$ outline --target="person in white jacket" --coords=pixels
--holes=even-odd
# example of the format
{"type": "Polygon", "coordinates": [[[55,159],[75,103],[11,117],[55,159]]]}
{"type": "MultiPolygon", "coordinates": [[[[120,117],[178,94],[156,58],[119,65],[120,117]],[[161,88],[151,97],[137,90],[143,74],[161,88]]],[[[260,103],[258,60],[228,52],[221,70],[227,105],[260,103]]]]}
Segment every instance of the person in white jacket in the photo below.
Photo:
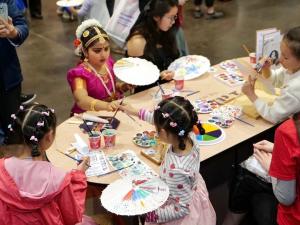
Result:
{"type": "Polygon", "coordinates": [[[265,64],[262,70],[262,75],[271,79],[274,86],[275,87],[281,88],[281,95],[277,97],[272,105],[269,105],[257,96],[254,89],[255,82],[256,81],[250,78],[242,87],[242,92],[253,102],[258,113],[266,120],[274,124],[282,121],[300,110],[300,27],[295,27],[288,31],[284,36],[282,40],[280,48],[281,50],[281,54],[279,60],[282,66],[281,68],[274,70],[269,69],[271,64],[269,59],[265,64]]]}

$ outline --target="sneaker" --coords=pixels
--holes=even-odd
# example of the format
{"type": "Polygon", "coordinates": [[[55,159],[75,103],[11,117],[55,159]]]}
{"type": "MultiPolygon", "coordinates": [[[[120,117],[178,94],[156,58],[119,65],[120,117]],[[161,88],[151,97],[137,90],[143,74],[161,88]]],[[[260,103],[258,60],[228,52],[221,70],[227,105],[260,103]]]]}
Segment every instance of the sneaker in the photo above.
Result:
{"type": "Polygon", "coordinates": [[[200,18],[204,15],[201,10],[194,10],[193,14],[194,18],[200,18]]]}
{"type": "Polygon", "coordinates": [[[206,14],[205,19],[209,19],[208,20],[212,19],[216,19],[224,17],[224,13],[220,11],[214,11],[214,12],[209,14],[209,13],[206,14]]]}
{"type": "Polygon", "coordinates": [[[21,104],[26,105],[33,101],[36,97],[36,94],[21,94],[20,97],[21,104]]]}
{"type": "Polygon", "coordinates": [[[62,18],[65,20],[70,20],[70,14],[69,16],[68,12],[64,11],[62,15],[62,18]]]}

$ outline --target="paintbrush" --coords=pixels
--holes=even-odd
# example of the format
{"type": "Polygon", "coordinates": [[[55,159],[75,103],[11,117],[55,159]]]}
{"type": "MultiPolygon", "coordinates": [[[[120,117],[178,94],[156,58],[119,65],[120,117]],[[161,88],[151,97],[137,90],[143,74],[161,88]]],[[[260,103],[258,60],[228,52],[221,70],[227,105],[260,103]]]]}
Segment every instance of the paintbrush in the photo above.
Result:
{"type": "Polygon", "coordinates": [[[121,106],[123,102],[125,97],[123,97],[119,104],[119,106],[116,110],[114,114],[111,119],[111,124],[112,122],[120,108],[120,106],[121,106]]]}
{"type": "Polygon", "coordinates": [[[113,170],[107,173],[96,176],[98,177],[108,175],[116,172],[130,167],[135,164],[133,162],[132,164],[118,169],[113,170]]]}
{"type": "Polygon", "coordinates": [[[165,94],[164,90],[163,89],[159,83],[158,81],[157,84],[163,95],[164,94],[165,94]]]}
{"type": "Polygon", "coordinates": [[[185,97],[186,97],[199,93],[201,91],[195,91],[193,92],[192,92],[186,95],[185,97]]]}
{"type": "Polygon", "coordinates": [[[250,55],[250,51],[249,50],[244,43],[242,46],[245,51],[246,51],[248,55],[250,55]]]}
{"type": "Polygon", "coordinates": [[[87,123],[85,119],[83,119],[83,121],[87,128],[89,137],[92,137],[93,135],[93,134],[87,123]]]}
{"type": "MultiPolygon", "coordinates": [[[[81,164],[83,160],[76,159],[76,158],[68,154],[63,152],[58,149],[56,149],[57,151],[66,156],[72,159],[80,164],[80,162],[81,164]]],[[[92,167],[88,164],[85,164],[89,167],[92,167]]]]}
{"type": "Polygon", "coordinates": [[[254,125],[241,119],[237,117],[235,117],[235,119],[250,126],[254,127],[254,125]]]}

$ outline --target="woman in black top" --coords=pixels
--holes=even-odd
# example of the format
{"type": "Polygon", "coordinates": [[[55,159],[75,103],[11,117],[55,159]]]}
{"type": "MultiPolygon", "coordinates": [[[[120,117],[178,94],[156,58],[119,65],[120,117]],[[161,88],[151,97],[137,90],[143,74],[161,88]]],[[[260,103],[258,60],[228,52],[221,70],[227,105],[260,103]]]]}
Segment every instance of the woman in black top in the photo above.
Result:
{"type": "MultiPolygon", "coordinates": [[[[160,75],[160,82],[165,82],[161,80],[171,80],[175,76],[173,72],[167,70],[168,66],[180,55],[176,44],[174,32],[172,30],[176,17],[177,19],[178,5],[178,0],[150,0],[144,7],[138,20],[131,30],[127,40],[127,56],[132,57],[139,57],[150,61],[158,67],[161,72],[160,75]]],[[[139,86],[134,89],[136,93],[149,88],[155,86],[155,82],[153,84],[145,86],[139,86]]]]}

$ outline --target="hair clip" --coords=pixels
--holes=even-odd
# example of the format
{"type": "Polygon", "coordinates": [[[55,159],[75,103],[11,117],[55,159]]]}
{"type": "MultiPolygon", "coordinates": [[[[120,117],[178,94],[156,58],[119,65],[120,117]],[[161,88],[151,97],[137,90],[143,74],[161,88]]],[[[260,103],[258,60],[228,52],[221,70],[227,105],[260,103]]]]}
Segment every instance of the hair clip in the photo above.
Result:
{"type": "Polygon", "coordinates": [[[153,108],[156,110],[160,109],[160,107],[161,106],[157,105],[153,108]]]}
{"type": "Polygon", "coordinates": [[[54,114],[55,112],[56,111],[52,108],[48,109],[54,114]]]}
{"type": "Polygon", "coordinates": [[[37,124],[38,127],[43,127],[44,125],[44,121],[38,121],[37,124]]]}
{"type": "Polygon", "coordinates": [[[49,116],[49,112],[44,111],[40,113],[42,114],[43,115],[49,116]]]}
{"type": "Polygon", "coordinates": [[[11,118],[15,120],[17,119],[16,115],[15,114],[11,114],[11,118]]]}
{"type": "Polygon", "coordinates": [[[38,142],[38,140],[33,134],[30,138],[31,142],[32,141],[38,142]]]}
{"type": "Polygon", "coordinates": [[[174,128],[175,127],[177,126],[177,123],[175,122],[170,122],[170,126],[174,128]]]}
{"type": "Polygon", "coordinates": [[[22,110],[24,110],[24,106],[22,105],[20,105],[19,109],[22,110]]]}
{"type": "Polygon", "coordinates": [[[180,136],[184,136],[185,132],[185,130],[181,130],[178,134],[180,136]]]}
{"type": "Polygon", "coordinates": [[[169,114],[167,113],[162,113],[163,118],[165,118],[169,117],[169,114]]]}
{"type": "Polygon", "coordinates": [[[9,123],[8,128],[10,131],[13,131],[11,123],[10,125],[9,123]]]}

